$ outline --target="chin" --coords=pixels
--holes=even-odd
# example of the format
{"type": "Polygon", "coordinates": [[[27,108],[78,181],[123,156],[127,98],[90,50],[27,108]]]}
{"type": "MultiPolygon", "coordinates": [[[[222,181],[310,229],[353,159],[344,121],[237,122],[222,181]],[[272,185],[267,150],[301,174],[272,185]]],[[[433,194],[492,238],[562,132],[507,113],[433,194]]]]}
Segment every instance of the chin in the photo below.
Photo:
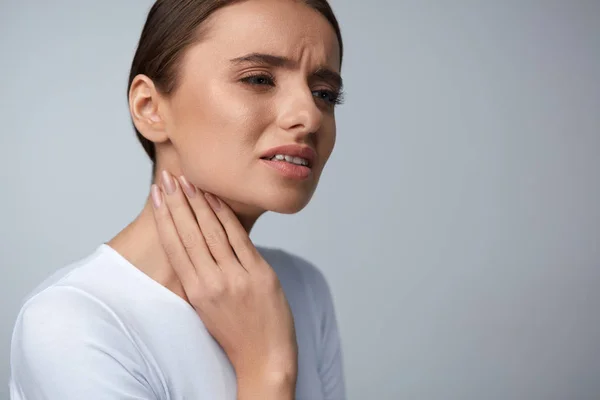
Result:
{"type": "Polygon", "coordinates": [[[310,195],[303,195],[297,194],[293,195],[289,195],[279,196],[274,196],[274,198],[268,199],[263,199],[263,206],[266,210],[278,213],[285,214],[293,214],[297,213],[306,207],[310,200],[312,196],[310,195]]]}

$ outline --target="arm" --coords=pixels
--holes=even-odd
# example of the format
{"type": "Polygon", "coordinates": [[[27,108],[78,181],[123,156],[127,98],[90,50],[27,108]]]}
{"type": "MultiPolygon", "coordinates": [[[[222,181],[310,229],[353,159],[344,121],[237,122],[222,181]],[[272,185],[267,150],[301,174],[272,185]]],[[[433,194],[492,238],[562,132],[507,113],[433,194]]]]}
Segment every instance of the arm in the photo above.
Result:
{"type": "Polygon", "coordinates": [[[278,372],[272,373],[262,373],[259,375],[238,375],[237,384],[238,382],[238,400],[253,400],[257,399],[264,400],[295,400],[295,386],[296,378],[295,374],[289,374],[278,372]]]}
{"type": "Polygon", "coordinates": [[[331,295],[328,287],[324,294],[324,299],[323,304],[324,310],[321,328],[321,336],[322,340],[321,353],[322,356],[319,367],[319,372],[326,400],[341,400],[346,399],[344,374],[343,367],[343,359],[341,345],[341,341],[338,329],[337,319],[331,295]]]}
{"type": "Polygon", "coordinates": [[[309,293],[313,302],[317,329],[318,347],[320,356],[318,370],[322,385],[322,390],[326,400],[345,400],[346,396],[341,339],[339,333],[336,313],[330,288],[322,272],[311,264],[301,259],[297,260],[304,265],[299,266],[305,273],[309,293]]]}
{"type": "Polygon", "coordinates": [[[134,400],[151,400],[157,398],[145,378],[139,355],[114,316],[98,301],[83,292],[67,287],[52,287],[38,294],[26,303],[17,318],[11,346],[11,368],[10,391],[12,400],[97,400],[134,400]]]}

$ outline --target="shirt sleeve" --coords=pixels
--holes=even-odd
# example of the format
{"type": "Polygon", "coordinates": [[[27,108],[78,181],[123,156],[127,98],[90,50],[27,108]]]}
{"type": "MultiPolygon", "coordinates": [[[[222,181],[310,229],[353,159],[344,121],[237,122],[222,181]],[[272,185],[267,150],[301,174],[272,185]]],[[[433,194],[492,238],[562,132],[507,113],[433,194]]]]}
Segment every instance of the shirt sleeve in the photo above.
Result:
{"type": "Polygon", "coordinates": [[[326,400],[345,400],[346,396],[342,349],[336,314],[333,300],[330,288],[322,272],[311,264],[307,263],[309,265],[304,269],[307,273],[307,279],[311,296],[314,301],[314,306],[317,330],[319,357],[319,363],[318,370],[322,385],[323,394],[326,400]]]}
{"type": "Polygon", "coordinates": [[[155,400],[157,396],[145,378],[145,369],[142,357],[125,329],[115,314],[101,302],[85,292],[71,287],[51,287],[36,295],[23,306],[15,324],[11,345],[11,374],[9,386],[12,400],[155,400]]]}

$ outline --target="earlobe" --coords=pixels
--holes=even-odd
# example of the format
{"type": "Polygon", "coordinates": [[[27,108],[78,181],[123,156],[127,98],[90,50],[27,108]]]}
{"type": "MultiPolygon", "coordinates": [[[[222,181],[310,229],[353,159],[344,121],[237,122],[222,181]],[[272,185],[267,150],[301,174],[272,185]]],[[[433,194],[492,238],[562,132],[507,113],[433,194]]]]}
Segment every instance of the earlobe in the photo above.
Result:
{"type": "Polygon", "coordinates": [[[165,127],[165,123],[160,111],[160,107],[161,97],[151,79],[144,75],[137,75],[132,82],[129,93],[129,99],[130,113],[135,126],[142,136],[154,143],[160,143],[165,142],[168,138],[165,127]]]}

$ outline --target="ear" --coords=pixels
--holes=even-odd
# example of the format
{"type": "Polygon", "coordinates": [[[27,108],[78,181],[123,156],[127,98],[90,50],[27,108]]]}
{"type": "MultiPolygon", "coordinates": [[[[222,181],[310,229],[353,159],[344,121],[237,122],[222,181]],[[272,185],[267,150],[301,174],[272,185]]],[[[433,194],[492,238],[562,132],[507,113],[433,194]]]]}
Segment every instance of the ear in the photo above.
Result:
{"type": "Polygon", "coordinates": [[[144,75],[137,75],[132,82],[129,93],[129,99],[130,113],[134,124],[140,134],[150,141],[156,143],[164,142],[169,139],[165,129],[166,127],[164,117],[161,113],[161,105],[163,98],[156,88],[152,80],[144,75]]]}

